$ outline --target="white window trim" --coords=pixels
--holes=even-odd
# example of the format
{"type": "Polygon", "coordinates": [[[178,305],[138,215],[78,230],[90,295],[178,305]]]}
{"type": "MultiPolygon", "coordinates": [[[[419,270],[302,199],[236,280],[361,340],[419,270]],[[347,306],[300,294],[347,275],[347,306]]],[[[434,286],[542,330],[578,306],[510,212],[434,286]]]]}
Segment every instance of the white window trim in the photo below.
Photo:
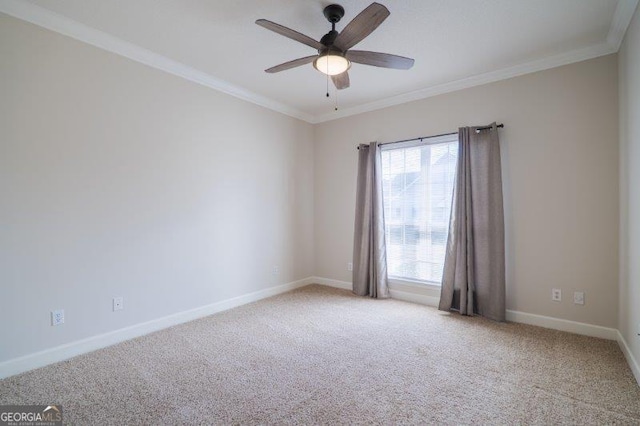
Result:
{"type": "Polygon", "coordinates": [[[427,145],[445,143],[458,142],[458,133],[453,133],[455,134],[444,135],[420,139],[402,142],[382,144],[380,148],[383,151],[399,149],[403,149],[427,145]]]}

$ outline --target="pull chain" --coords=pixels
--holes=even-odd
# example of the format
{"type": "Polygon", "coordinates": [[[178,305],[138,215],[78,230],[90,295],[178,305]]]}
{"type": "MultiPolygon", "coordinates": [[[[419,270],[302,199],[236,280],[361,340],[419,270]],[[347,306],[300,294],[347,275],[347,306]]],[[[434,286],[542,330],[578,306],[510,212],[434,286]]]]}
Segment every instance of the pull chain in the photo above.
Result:
{"type": "MultiPolygon", "coordinates": [[[[327,72],[326,76],[326,95],[327,99],[330,95],[329,94],[329,75],[327,72]]],[[[327,59],[327,71],[328,71],[329,60],[327,55],[326,61],[327,59]]]]}
{"type": "Polygon", "coordinates": [[[326,97],[328,98],[330,96],[329,93],[329,76],[327,73],[326,78],[326,97]]]}
{"type": "Polygon", "coordinates": [[[338,89],[336,86],[335,91],[335,111],[338,111],[338,89]]]}

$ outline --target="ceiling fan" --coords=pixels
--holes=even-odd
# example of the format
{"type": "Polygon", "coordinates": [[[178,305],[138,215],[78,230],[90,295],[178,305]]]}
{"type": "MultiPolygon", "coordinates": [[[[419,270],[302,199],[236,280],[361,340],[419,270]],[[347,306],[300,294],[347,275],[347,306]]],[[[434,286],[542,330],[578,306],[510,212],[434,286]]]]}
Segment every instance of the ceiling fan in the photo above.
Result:
{"type": "Polygon", "coordinates": [[[349,50],[374,31],[391,13],[384,5],[374,2],[366,8],[349,23],[341,32],[337,32],[335,28],[336,23],[340,21],[345,12],[343,7],[337,4],[333,4],[324,8],[323,13],[332,26],[331,31],[324,35],[319,42],[310,37],[289,28],[265,19],[257,19],[256,24],[318,50],[318,54],[297,59],[266,69],[266,73],[274,73],[311,63],[315,69],[330,76],[337,89],[347,89],[350,84],[348,72],[352,62],[361,64],[394,69],[410,69],[414,63],[414,59],[390,54],[369,51],[349,50]]]}

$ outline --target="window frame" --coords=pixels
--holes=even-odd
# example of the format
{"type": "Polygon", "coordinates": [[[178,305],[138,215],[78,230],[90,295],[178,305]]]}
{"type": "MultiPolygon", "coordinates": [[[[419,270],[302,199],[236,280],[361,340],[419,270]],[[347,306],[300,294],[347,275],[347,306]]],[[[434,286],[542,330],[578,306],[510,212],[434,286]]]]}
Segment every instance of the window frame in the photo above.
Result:
{"type": "MultiPolygon", "coordinates": [[[[381,151],[390,151],[399,149],[403,149],[447,143],[459,143],[459,136],[457,132],[455,133],[435,136],[400,142],[383,144],[380,147],[381,151]]],[[[391,284],[398,284],[412,287],[429,288],[436,290],[440,289],[443,283],[429,280],[420,280],[407,277],[403,277],[388,275],[388,282],[391,284]]],[[[445,246],[447,245],[448,241],[445,241],[445,246]]],[[[386,232],[386,224],[385,222],[385,234],[386,232]]],[[[447,237],[448,235],[448,226],[447,228],[447,237]]],[[[384,202],[384,195],[383,197],[383,204],[384,202]]]]}

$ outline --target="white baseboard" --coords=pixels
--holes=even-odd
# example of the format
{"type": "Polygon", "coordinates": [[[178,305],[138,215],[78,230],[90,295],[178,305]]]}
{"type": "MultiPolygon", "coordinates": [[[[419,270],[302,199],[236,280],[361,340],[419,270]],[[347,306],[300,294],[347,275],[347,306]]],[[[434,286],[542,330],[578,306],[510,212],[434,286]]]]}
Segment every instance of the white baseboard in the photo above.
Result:
{"type": "Polygon", "coordinates": [[[612,340],[617,340],[618,330],[611,328],[573,321],[511,310],[507,310],[506,315],[507,321],[533,325],[556,330],[570,332],[576,334],[612,340]]]}
{"type": "Polygon", "coordinates": [[[71,358],[86,353],[154,332],[163,329],[237,307],[299,288],[315,282],[312,276],[301,280],[261,290],[193,309],[124,328],[62,345],[35,353],[12,359],[0,363],[0,379],[71,358]]]}
{"type": "Polygon", "coordinates": [[[337,288],[348,290],[352,290],[352,283],[350,282],[336,280],[319,277],[311,277],[313,283],[327,286],[337,288]]]}
{"type": "Polygon", "coordinates": [[[620,347],[633,373],[635,378],[640,386],[640,363],[635,358],[622,334],[617,330],[617,340],[620,347]]]}
{"type": "MultiPolygon", "coordinates": [[[[618,340],[618,330],[610,328],[567,320],[511,310],[507,310],[506,316],[508,321],[532,325],[594,337],[602,338],[610,340],[618,340]]],[[[439,303],[439,297],[431,296],[414,292],[404,291],[392,288],[390,291],[392,298],[405,301],[431,306],[437,307],[439,303]]],[[[319,277],[312,277],[314,283],[339,288],[351,290],[353,285],[349,282],[336,280],[319,277]]]]}
{"type": "MultiPolygon", "coordinates": [[[[391,298],[399,300],[421,304],[431,306],[437,306],[439,302],[438,298],[433,297],[416,293],[392,289],[390,289],[391,298]]],[[[312,277],[314,283],[331,287],[348,290],[352,290],[352,283],[350,282],[343,281],[318,277],[312,277]]]]}
{"type": "MultiPolygon", "coordinates": [[[[160,318],[103,334],[62,345],[36,353],[8,360],[0,363],[0,379],[67,359],[176,325],[204,317],[296,289],[314,283],[352,291],[352,283],[319,277],[309,277],[304,279],[254,292],[201,307],[160,318]]],[[[532,325],[612,340],[617,340],[637,381],[640,385],[640,365],[634,357],[622,335],[615,329],[550,317],[516,311],[507,310],[507,320],[532,325]]],[[[391,289],[391,298],[431,306],[437,306],[440,299],[436,297],[391,289]]]]}
{"type": "MultiPolygon", "coordinates": [[[[508,321],[532,325],[594,337],[603,338],[611,340],[617,340],[618,332],[616,329],[572,321],[511,310],[507,310],[506,316],[508,321]]],[[[439,303],[439,297],[431,296],[414,292],[406,291],[390,288],[391,298],[431,306],[437,307],[439,303]]],[[[313,282],[319,284],[332,287],[351,290],[353,286],[351,282],[342,281],[320,277],[312,277],[313,282]]]]}

